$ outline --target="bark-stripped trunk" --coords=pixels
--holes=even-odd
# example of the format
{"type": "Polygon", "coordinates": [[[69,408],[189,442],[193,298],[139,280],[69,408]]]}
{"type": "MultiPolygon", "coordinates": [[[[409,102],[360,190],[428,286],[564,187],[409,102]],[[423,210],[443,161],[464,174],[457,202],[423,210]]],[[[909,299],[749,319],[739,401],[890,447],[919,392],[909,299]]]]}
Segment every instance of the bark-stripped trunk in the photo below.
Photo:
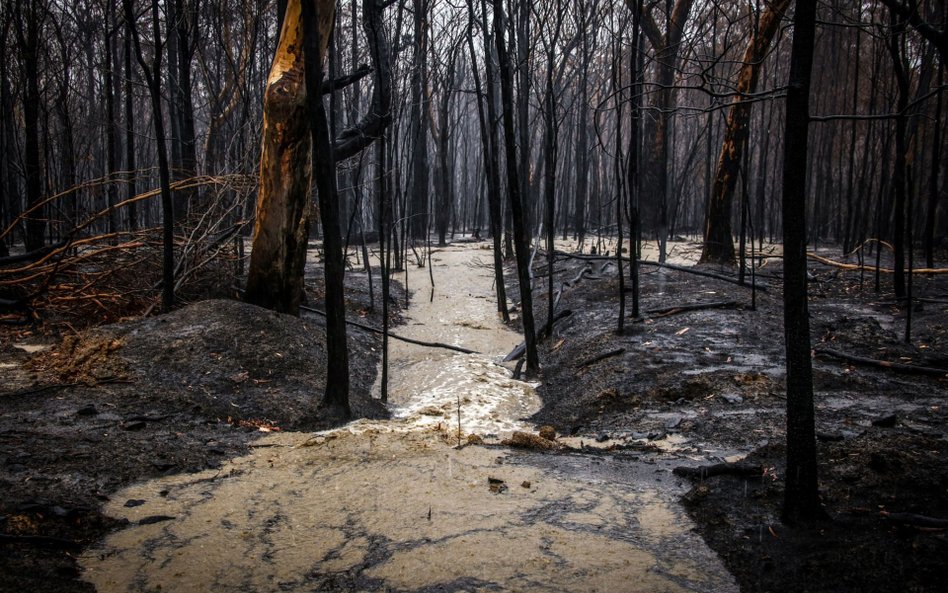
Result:
{"type": "MultiPolygon", "coordinates": [[[[307,118],[303,66],[301,0],[289,0],[276,53],[270,72],[264,97],[264,115],[259,187],[251,257],[245,298],[248,302],[288,314],[298,314],[303,288],[303,269],[305,262],[311,204],[310,190],[312,178],[312,144],[307,118]]],[[[318,6],[321,52],[325,52],[332,27],[335,5],[334,0],[317,0],[318,6]]]]}
{"type": "Polygon", "coordinates": [[[705,220],[704,242],[701,262],[732,264],[735,256],[732,240],[731,217],[733,198],[740,167],[748,140],[752,103],[747,95],[755,92],[762,63],[790,2],[789,0],[774,0],[760,18],[757,34],[750,42],[744,53],[743,62],[738,75],[735,98],[728,113],[725,125],[725,132],[705,220]]]}

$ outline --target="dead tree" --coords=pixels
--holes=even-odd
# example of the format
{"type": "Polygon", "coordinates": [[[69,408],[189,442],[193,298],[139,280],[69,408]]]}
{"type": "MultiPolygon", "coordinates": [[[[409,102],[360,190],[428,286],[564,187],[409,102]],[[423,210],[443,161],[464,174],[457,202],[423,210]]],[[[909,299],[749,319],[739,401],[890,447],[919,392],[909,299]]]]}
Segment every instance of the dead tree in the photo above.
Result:
{"type": "Polygon", "coordinates": [[[816,2],[797,1],[794,19],[794,34],[787,91],[784,146],[783,197],[784,271],[784,318],[785,328],[787,408],[787,456],[784,499],[782,517],[788,523],[811,521],[823,517],[818,490],[810,332],[807,293],[806,224],[807,150],[809,122],[809,99],[815,35],[816,2]]]}
{"type": "Polygon", "coordinates": [[[162,208],[162,236],[163,246],[162,269],[162,305],[165,310],[169,310],[174,304],[174,211],[164,123],[161,104],[162,99],[161,80],[162,46],[159,5],[157,0],[151,1],[151,15],[154,50],[151,65],[146,61],[136,23],[133,0],[123,0],[124,13],[133,38],[136,56],[143,74],[149,93],[153,115],[158,163],[160,192],[162,208]]]}
{"type": "Polygon", "coordinates": [[[748,141],[752,104],[748,99],[756,90],[759,74],[772,40],[778,29],[791,0],[774,0],[762,15],[744,54],[735,89],[736,95],[729,110],[725,124],[725,132],[705,219],[704,238],[701,262],[732,264],[734,259],[731,224],[731,212],[735,187],[748,141]]]}
{"type": "Polygon", "coordinates": [[[526,347],[526,371],[528,375],[536,375],[539,371],[539,362],[536,344],[532,296],[529,273],[529,243],[525,226],[523,201],[520,192],[516,139],[513,112],[514,108],[512,70],[504,37],[505,27],[503,0],[495,0],[493,18],[494,38],[500,69],[500,73],[503,119],[508,187],[507,188],[514,229],[513,235],[521,300],[521,317],[526,347]]]}

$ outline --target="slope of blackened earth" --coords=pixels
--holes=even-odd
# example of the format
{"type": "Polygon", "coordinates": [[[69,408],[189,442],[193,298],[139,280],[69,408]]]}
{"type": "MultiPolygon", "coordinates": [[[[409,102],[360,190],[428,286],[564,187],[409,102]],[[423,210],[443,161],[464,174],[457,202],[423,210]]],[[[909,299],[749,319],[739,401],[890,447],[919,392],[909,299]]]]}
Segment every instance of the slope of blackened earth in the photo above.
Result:
{"type": "MultiPolygon", "coordinates": [[[[756,309],[752,309],[750,288],[670,269],[642,266],[641,320],[626,319],[624,334],[617,334],[618,288],[614,262],[570,259],[556,263],[556,289],[588,266],[586,276],[564,289],[558,308],[573,311],[541,345],[543,408],[531,419],[588,442],[602,441],[616,457],[653,463],[664,472],[675,466],[707,465],[740,458],[760,471],[752,478],[723,475],[696,481],[684,501],[705,540],[719,553],[746,592],[942,591],[948,574],[945,522],[948,518],[948,448],[946,444],[946,377],[896,373],[820,356],[813,358],[821,495],[831,520],[813,527],[786,528],[779,520],[783,485],[785,422],[784,357],[780,269],[771,264],[759,278],[766,291],[756,293],[756,309]],[[725,308],[675,312],[662,311],[681,305],[729,303],[725,308]]],[[[916,277],[912,341],[904,342],[905,310],[890,295],[875,293],[868,282],[861,288],[858,276],[819,266],[811,269],[811,324],[813,345],[861,357],[943,369],[948,368],[948,282],[940,277],[916,277]]],[[[543,325],[547,304],[544,288],[535,290],[539,328],[543,325]]],[[[698,266],[697,270],[727,274],[731,271],[698,266]]]]}
{"type": "MultiPolygon", "coordinates": [[[[99,506],[121,487],[146,478],[182,472],[195,472],[221,466],[226,459],[245,453],[262,430],[315,430],[339,424],[343,419],[318,405],[325,387],[326,359],[323,319],[318,316],[295,318],[234,301],[209,300],[184,307],[168,314],[95,328],[54,341],[52,337],[31,336],[24,341],[52,343],[51,349],[32,355],[15,346],[25,337],[8,334],[0,344],[3,371],[0,383],[0,591],[64,592],[93,590],[90,584],[80,581],[74,556],[117,526],[99,512],[99,506]]],[[[382,417],[387,411],[369,396],[378,363],[380,341],[373,335],[354,330],[349,333],[352,408],[355,416],[382,417]]],[[[370,311],[365,276],[353,272],[347,280],[348,316],[379,326],[379,315],[370,311]]],[[[321,281],[310,287],[309,303],[319,306],[321,281]]]]}

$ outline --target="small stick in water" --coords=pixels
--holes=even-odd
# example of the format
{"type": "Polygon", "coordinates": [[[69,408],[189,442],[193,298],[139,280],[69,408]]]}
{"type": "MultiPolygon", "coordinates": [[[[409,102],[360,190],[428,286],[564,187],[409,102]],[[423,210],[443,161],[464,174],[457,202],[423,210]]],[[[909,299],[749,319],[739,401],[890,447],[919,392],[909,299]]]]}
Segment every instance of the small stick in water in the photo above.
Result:
{"type": "Polygon", "coordinates": [[[461,421],[461,405],[460,394],[457,394],[457,402],[458,424],[458,433],[457,431],[458,446],[460,449],[461,445],[461,438],[462,434],[461,421]]]}

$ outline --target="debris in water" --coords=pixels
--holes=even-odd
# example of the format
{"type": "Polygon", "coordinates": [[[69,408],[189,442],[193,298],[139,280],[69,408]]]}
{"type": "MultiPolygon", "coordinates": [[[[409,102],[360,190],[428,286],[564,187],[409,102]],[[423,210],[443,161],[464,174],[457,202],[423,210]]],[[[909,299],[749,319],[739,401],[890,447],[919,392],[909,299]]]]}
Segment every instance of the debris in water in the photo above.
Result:
{"type": "Polygon", "coordinates": [[[174,520],[177,517],[165,515],[153,515],[146,517],[142,518],[138,523],[140,525],[147,525],[154,524],[166,521],[174,520]]]}
{"type": "Polygon", "coordinates": [[[556,432],[553,426],[545,425],[540,427],[538,432],[539,436],[550,441],[555,441],[556,437],[556,432]]]}
{"type": "Polygon", "coordinates": [[[547,450],[556,449],[560,447],[558,443],[541,437],[536,435],[520,431],[514,431],[508,439],[503,440],[501,444],[508,446],[520,448],[540,450],[547,450]]]}
{"type": "Polygon", "coordinates": [[[504,480],[497,478],[492,477],[488,477],[488,483],[490,492],[495,494],[499,494],[507,490],[507,486],[504,480]]]}

